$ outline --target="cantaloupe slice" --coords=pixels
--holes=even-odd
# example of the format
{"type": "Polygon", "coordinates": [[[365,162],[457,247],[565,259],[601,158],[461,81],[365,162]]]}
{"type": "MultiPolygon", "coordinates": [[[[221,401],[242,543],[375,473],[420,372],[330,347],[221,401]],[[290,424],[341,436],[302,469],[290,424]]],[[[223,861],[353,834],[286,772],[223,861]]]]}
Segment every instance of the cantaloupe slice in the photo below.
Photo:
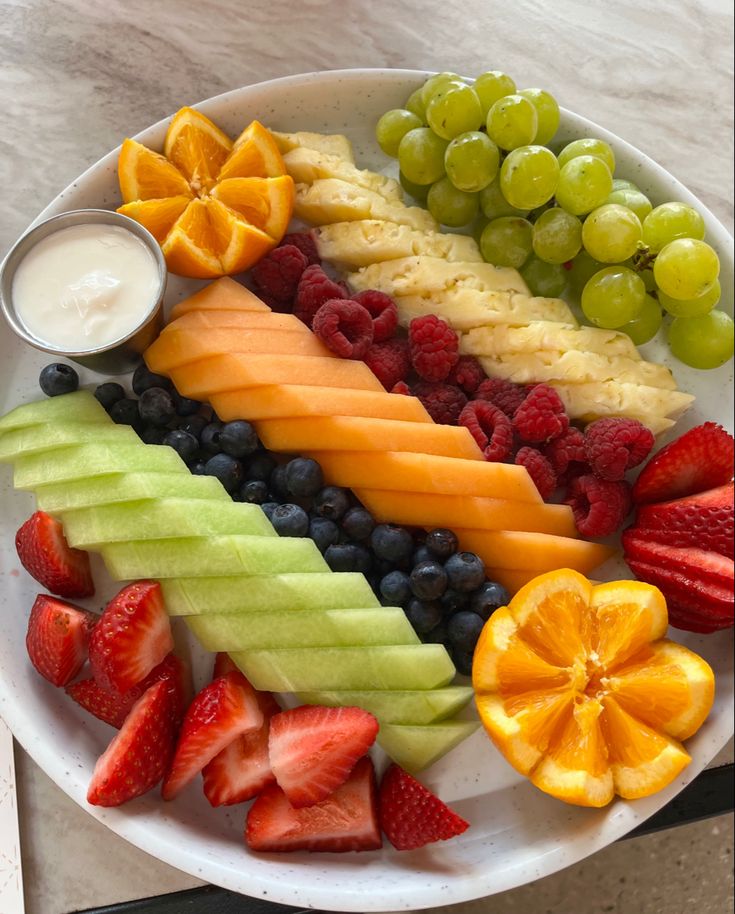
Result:
{"type": "Polygon", "coordinates": [[[583,540],[541,533],[506,530],[501,531],[455,528],[461,547],[479,555],[488,567],[495,569],[506,569],[532,572],[533,576],[559,568],[572,568],[585,575],[616,553],[611,547],[583,540]]]}
{"type": "Polygon", "coordinates": [[[266,311],[206,310],[187,312],[167,324],[161,332],[161,336],[174,330],[185,329],[189,330],[194,329],[227,328],[243,330],[285,330],[300,331],[304,334],[311,334],[310,329],[296,315],[266,311]]]}
{"type": "Polygon", "coordinates": [[[218,310],[261,311],[270,313],[271,309],[256,296],[242,285],[229,277],[223,277],[208,284],[198,292],[174,305],[169,315],[169,319],[174,320],[181,315],[191,311],[218,310]]]}

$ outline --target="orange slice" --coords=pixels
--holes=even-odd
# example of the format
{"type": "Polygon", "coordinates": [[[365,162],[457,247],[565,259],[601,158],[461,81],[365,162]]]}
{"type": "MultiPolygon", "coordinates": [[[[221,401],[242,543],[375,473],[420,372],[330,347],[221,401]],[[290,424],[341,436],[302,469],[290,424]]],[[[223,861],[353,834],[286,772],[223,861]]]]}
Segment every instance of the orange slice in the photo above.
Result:
{"type": "Polygon", "coordinates": [[[163,242],[177,221],[191,201],[191,197],[181,195],[168,197],[143,200],[139,199],[119,207],[117,211],[133,219],[143,225],[154,237],[159,243],[163,242]]]}
{"type": "Polygon", "coordinates": [[[656,587],[634,581],[619,581],[595,586],[576,571],[565,569],[541,575],[521,588],[508,606],[495,611],[483,629],[474,654],[473,681],[478,711],[486,731],[509,762],[541,790],[572,804],[603,807],[617,794],[625,798],[644,797],[667,786],[691,760],[679,741],[693,735],[707,718],[714,697],[714,676],[707,662],[685,647],[663,639],[668,624],[665,600],[656,587]]]}
{"type": "Polygon", "coordinates": [[[162,248],[169,270],[180,275],[205,279],[220,276],[223,272],[222,264],[218,255],[219,239],[210,219],[207,204],[201,200],[192,200],[166,237],[162,248]]]}
{"type": "Polygon", "coordinates": [[[249,222],[272,237],[278,239],[282,237],[292,216],[294,199],[294,185],[291,176],[285,176],[271,178],[249,177],[228,178],[218,182],[211,192],[211,196],[225,204],[249,222]]]}
{"type": "Polygon", "coordinates": [[[210,195],[205,201],[210,221],[217,238],[217,245],[223,272],[227,274],[237,273],[247,269],[264,256],[275,246],[276,242],[272,237],[249,222],[239,218],[238,214],[210,195]]]}
{"type": "Polygon", "coordinates": [[[189,199],[193,196],[187,180],[177,168],[163,156],[151,150],[134,140],[124,139],[118,160],[118,177],[124,203],[183,195],[189,199]]]}
{"type": "Polygon", "coordinates": [[[286,168],[274,137],[261,123],[255,120],[245,129],[235,141],[232,151],[222,166],[218,176],[219,181],[229,178],[242,177],[278,177],[286,174],[286,168]]]}
{"type": "Polygon", "coordinates": [[[233,144],[229,137],[204,115],[189,107],[183,107],[173,118],[168,128],[164,144],[164,152],[166,157],[184,176],[195,193],[209,190],[215,182],[221,168],[231,152],[233,144]]]}

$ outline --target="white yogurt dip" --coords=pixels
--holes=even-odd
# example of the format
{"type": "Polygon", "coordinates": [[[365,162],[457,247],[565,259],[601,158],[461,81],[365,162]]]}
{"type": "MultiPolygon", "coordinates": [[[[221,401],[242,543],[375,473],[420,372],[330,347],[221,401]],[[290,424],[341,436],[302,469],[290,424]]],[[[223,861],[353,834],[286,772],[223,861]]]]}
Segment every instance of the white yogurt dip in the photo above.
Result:
{"type": "Polygon", "coordinates": [[[157,260],[143,241],[125,228],[92,223],[64,228],[45,237],[28,252],[17,267],[12,284],[12,297],[16,315],[27,331],[45,345],[61,351],[78,352],[97,349],[122,339],[135,330],[152,310],[161,288],[157,260]]]}

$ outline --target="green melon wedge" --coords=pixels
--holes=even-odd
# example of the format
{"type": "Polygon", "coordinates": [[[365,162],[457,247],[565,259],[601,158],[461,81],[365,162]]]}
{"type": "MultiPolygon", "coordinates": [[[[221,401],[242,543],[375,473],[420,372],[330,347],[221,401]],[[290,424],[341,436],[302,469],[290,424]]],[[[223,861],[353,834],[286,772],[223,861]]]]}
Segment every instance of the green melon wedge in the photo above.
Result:
{"type": "Polygon", "coordinates": [[[265,515],[258,505],[215,500],[174,498],[159,498],[103,505],[60,512],[60,516],[68,543],[74,547],[97,551],[109,543],[151,539],[172,539],[189,536],[205,538],[211,535],[228,534],[240,534],[275,537],[276,533],[265,515]]]}
{"type": "Polygon", "coordinates": [[[381,724],[377,739],[379,744],[394,761],[410,773],[416,773],[428,767],[476,731],[480,726],[478,721],[448,720],[426,725],[412,725],[381,724]]]}
{"type": "Polygon", "coordinates": [[[22,456],[56,450],[66,446],[97,442],[108,442],[112,444],[138,444],[143,443],[131,426],[92,422],[75,422],[56,425],[38,425],[19,428],[8,432],[0,437],[0,462],[12,462],[22,456]]]}
{"type": "Polygon", "coordinates": [[[162,579],[196,575],[198,571],[209,576],[238,574],[259,575],[292,571],[303,572],[325,572],[330,569],[313,541],[306,538],[279,538],[276,544],[272,537],[245,535],[215,535],[208,537],[153,539],[111,543],[102,547],[101,552],[106,565],[113,578],[120,580],[148,577],[162,579]]]}
{"type": "Polygon", "coordinates": [[[379,606],[379,602],[362,573],[287,573],[270,575],[182,578],[161,581],[168,613],[173,616],[218,615],[231,613],[278,612],[379,606]]]}
{"type": "Polygon", "coordinates": [[[18,406],[0,418],[0,436],[12,430],[30,426],[69,422],[111,422],[107,413],[90,391],[80,390],[65,395],[31,402],[18,406]]]}
{"type": "Polygon", "coordinates": [[[186,617],[186,623],[207,650],[228,652],[283,648],[335,646],[417,644],[419,640],[401,608],[381,607],[371,608],[250,613],[186,617]]]}
{"type": "Polygon", "coordinates": [[[297,697],[301,703],[333,706],[358,706],[375,715],[383,726],[387,724],[401,724],[424,725],[450,717],[459,711],[469,703],[474,693],[472,687],[451,685],[444,688],[421,690],[403,690],[379,691],[375,690],[351,691],[320,691],[298,692],[297,697]]]}

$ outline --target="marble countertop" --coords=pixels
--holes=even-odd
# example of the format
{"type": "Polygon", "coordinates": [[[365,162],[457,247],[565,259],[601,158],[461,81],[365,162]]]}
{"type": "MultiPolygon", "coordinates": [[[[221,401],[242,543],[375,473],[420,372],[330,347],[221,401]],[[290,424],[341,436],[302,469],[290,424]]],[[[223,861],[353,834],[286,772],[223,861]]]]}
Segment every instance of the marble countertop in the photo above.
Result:
{"type": "MultiPolygon", "coordinates": [[[[0,254],[47,203],[82,171],[122,140],[181,107],[231,88],[292,73],[348,67],[411,67],[474,73],[489,69],[505,69],[522,85],[540,85],[552,91],[561,104],[609,128],[660,162],[702,199],[732,232],[733,210],[733,18],[728,0],[683,0],[677,4],[618,0],[593,5],[583,0],[522,0],[510,5],[487,0],[379,0],[301,0],[271,5],[237,0],[0,0],[0,184],[4,191],[0,254]]],[[[125,844],[74,804],[18,749],[19,803],[27,904],[29,914],[59,914],[188,887],[198,883],[125,844]]],[[[719,826],[706,824],[696,833],[680,828],[638,858],[616,847],[535,886],[535,907],[553,912],[574,909],[571,897],[600,899],[593,909],[626,914],[650,910],[635,897],[657,880],[676,888],[677,873],[665,868],[688,854],[690,872],[676,891],[703,912],[720,910],[700,895],[703,871],[713,860],[691,849],[709,840],[715,855],[723,855],[719,826]],[[630,890],[603,886],[601,876],[636,867],[633,860],[646,860],[639,888],[630,890]],[[614,906],[602,905],[614,893],[614,906]]],[[[524,910],[523,893],[497,897],[497,912],[524,910]]],[[[719,758],[732,759],[732,744],[719,758]]],[[[662,898],[660,910],[675,909],[662,898]]]]}

